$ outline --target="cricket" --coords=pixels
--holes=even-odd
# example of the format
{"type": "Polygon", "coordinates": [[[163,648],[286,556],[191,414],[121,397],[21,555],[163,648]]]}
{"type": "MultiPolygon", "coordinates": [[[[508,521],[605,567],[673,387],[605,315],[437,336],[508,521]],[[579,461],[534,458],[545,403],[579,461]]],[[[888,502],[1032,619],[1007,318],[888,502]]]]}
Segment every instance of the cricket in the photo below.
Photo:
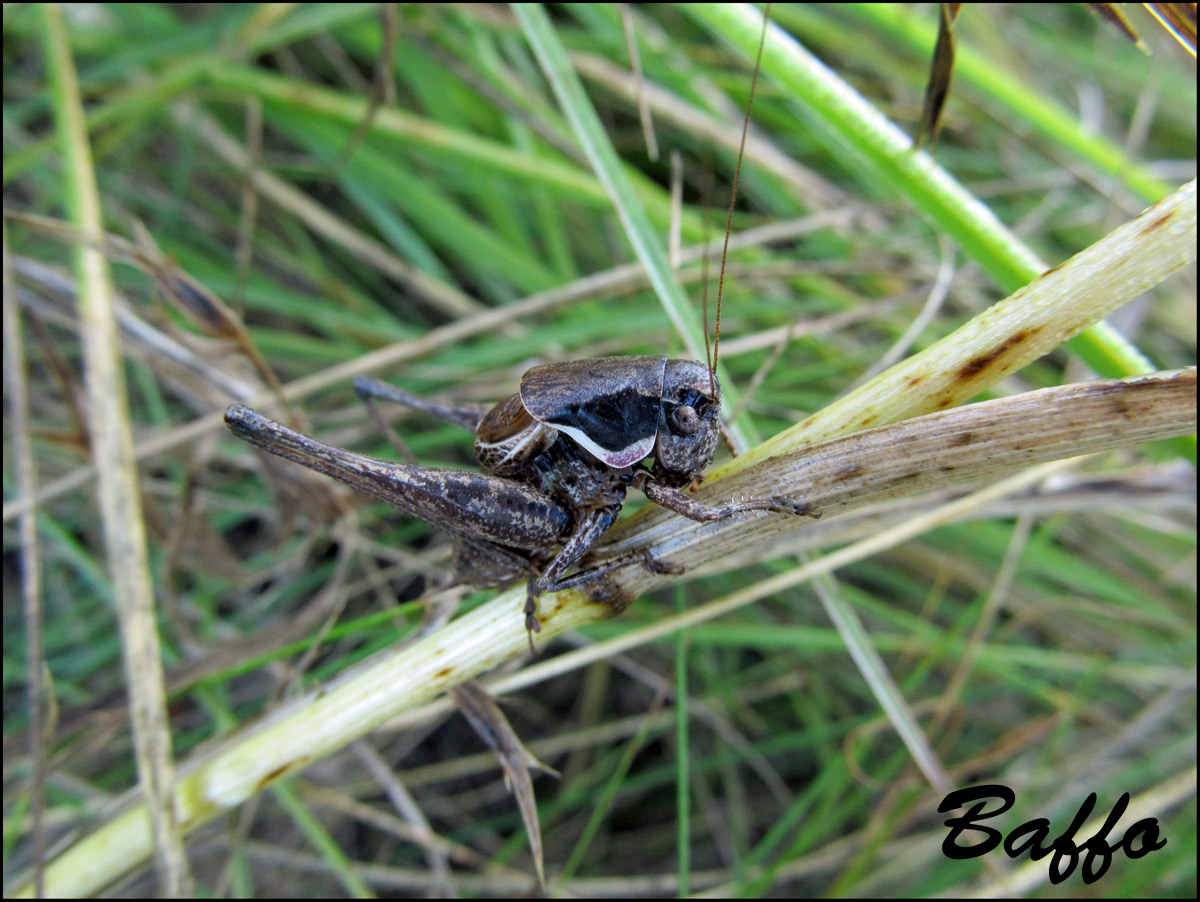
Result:
{"type": "Polygon", "coordinates": [[[363,401],[391,400],[472,431],[480,472],[390,462],[330,446],[301,434],[239,403],[228,407],[224,420],[235,436],[263,450],[342,481],[448,533],[453,540],[452,581],[485,589],[527,579],[525,623],[532,652],[534,634],[541,630],[537,600],[543,594],[583,584],[623,565],[638,564],[654,572],[673,572],[650,554],[597,562],[591,560],[606,532],[617,521],[630,487],[641,491],[649,501],[691,520],[707,522],[755,511],[814,517],[820,514],[805,502],[776,497],[741,499],[717,505],[700,503],[688,494],[711,464],[720,435],[721,390],[716,375],[720,312],[732,215],[753,99],[751,91],[732,187],[717,294],[713,351],[707,363],[656,356],[603,357],[535,366],[523,374],[518,392],[492,406],[452,406],[424,399],[373,378],[358,378],[354,390],[363,401]]]}
{"type": "MultiPolygon", "coordinates": [[[[534,367],[523,376],[519,392],[489,409],[443,405],[419,398],[374,379],[358,379],[355,388],[361,398],[387,398],[472,430],[482,472],[398,464],[322,444],[239,404],[227,409],[225,421],[236,436],[264,450],[340,480],[449,533],[454,540],[454,580],[481,588],[502,586],[527,575],[526,627],[530,635],[540,630],[536,600],[543,594],[579,584],[627,562],[617,559],[569,576],[570,568],[587,559],[619,515],[630,487],[640,490],[650,501],[692,520],[713,522],[750,510],[817,516],[808,504],[779,498],[751,499],[713,506],[692,500],[684,489],[698,482],[712,460],[719,437],[720,391],[711,367],[696,362],[648,356],[598,358],[534,367]]],[[[653,571],[664,566],[642,555],[637,561],[653,571]]]]}

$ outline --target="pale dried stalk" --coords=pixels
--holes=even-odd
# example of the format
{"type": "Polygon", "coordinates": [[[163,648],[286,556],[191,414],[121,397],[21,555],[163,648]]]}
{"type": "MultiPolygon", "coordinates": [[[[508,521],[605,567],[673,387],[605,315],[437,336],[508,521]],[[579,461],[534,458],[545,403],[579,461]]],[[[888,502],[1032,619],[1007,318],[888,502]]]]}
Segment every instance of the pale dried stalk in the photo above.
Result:
{"type": "Polygon", "coordinates": [[[1079,253],[986,310],[948,336],[723,467],[718,474],[734,472],[767,458],[860,430],[893,423],[962,403],[1077,335],[1196,259],[1196,183],[1195,179],[1079,253]]]}
{"type": "MultiPolygon", "coordinates": [[[[129,712],[139,784],[151,803],[141,809],[147,836],[143,856],[154,852],[160,893],[174,897],[188,895],[192,886],[180,828],[170,803],[175,774],[163,671],[138,478],[134,460],[132,436],[121,349],[113,308],[113,287],[107,259],[92,246],[79,246],[75,253],[75,273],[79,288],[79,315],[90,448],[97,467],[96,498],[104,531],[105,555],[120,627],[129,712]],[[153,820],[153,848],[149,839],[153,820]]],[[[84,236],[96,240],[102,233],[103,214],[81,95],[63,11],[55,5],[43,7],[47,55],[64,170],[65,202],[74,224],[84,236]]],[[[45,893],[52,893],[52,867],[45,872],[45,893]]]]}
{"type": "MultiPolygon", "coordinates": [[[[708,482],[696,497],[711,503],[730,497],[778,495],[811,503],[824,517],[835,516],[876,503],[986,477],[1004,476],[1036,464],[1194,433],[1196,422],[1196,369],[1187,369],[1122,380],[1107,380],[1049,388],[915,418],[770,458],[746,469],[708,482]]],[[[699,524],[649,508],[641,516],[619,524],[606,550],[616,555],[651,550],[657,559],[689,570],[731,556],[810,527],[810,523],[776,515],[760,516],[750,521],[699,524]]],[[[665,578],[631,570],[622,591],[641,593],[663,584],[665,578]]]]}

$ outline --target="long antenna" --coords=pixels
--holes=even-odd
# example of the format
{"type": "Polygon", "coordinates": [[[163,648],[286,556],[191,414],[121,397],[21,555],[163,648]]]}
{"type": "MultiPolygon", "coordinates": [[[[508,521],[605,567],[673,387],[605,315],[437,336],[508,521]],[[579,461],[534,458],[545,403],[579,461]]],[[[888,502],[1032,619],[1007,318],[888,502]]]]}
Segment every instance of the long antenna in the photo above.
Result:
{"type": "Polygon", "coordinates": [[[767,3],[764,11],[763,23],[746,113],[743,126],[743,131],[732,186],[730,203],[728,211],[716,302],[717,309],[714,333],[714,343],[712,360],[710,368],[710,391],[715,392],[715,373],[719,352],[720,320],[724,281],[732,223],[740,177],[740,173],[760,68],[771,4],[767,3]]]}
{"type": "Polygon", "coordinates": [[[707,329],[709,302],[710,230],[710,219],[714,186],[712,175],[714,161],[706,152],[705,155],[708,159],[702,170],[703,174],[702,190],[704,206],[702,222],[701,286],[702,296],[702,321],[704,329],[706,360],[710,374],[710,394],[715,394],[713,375],[715,368],[715,362],[713,358],[711,339],[707,329]]]}

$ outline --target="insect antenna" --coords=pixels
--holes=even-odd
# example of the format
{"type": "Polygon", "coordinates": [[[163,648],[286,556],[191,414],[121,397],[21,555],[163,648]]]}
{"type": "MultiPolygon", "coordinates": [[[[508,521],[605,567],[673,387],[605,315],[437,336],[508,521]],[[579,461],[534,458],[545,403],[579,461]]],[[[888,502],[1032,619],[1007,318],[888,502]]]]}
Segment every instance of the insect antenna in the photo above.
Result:
{"type": "Polygon", "coordinates": [[[706,359],[710,375],[710,393],[715,393],[714,383],[715,361],[712,354],[711,340],[707,327],[708,317],[710,249],[710,219],[713,185],[711,159],[704,170],[705,174],[703,193],[705,206],[702,224],[701,285],[702,297],[702,321],[704,325],[704,332],[706,359]]]}
{"type": "MultiPolygon", "coordinates": [[[[715,393],[715,372],[718,360],[721,310],[729,244],[742,164],[762,57],[771,4],[767,4],[764,10],[762,29],[743,127],[743,131],[732,185],[730,203],[728,209],[718,286],[712,356],[709,363],[710,379],[710,390],[715,393]]],[[[707,322],[707,313],[705,309],[705,322],[707,322]]]]}

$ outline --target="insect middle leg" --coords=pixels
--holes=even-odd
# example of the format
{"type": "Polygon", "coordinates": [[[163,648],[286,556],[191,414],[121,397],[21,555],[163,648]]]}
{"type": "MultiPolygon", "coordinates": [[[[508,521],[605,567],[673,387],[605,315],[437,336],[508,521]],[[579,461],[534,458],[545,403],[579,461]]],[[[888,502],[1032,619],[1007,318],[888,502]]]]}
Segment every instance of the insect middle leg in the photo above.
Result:
{"type": "Polygon", "coordinates": [[[563,575],[575,564],[590,552],[616,520],[620,510],[618,506],[598,508],[589,511],[578,521],[572,534],[564,546],[536,578],[531,579],[528,584],[528,594],[525,608],[526,626],[529,632],[532,650],[532,633],[540,632],[541,626],[537,616],[537,600],[542,594],[575,584],[573,579],[564,580],[563,575]]]}

